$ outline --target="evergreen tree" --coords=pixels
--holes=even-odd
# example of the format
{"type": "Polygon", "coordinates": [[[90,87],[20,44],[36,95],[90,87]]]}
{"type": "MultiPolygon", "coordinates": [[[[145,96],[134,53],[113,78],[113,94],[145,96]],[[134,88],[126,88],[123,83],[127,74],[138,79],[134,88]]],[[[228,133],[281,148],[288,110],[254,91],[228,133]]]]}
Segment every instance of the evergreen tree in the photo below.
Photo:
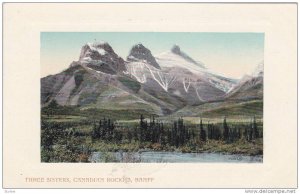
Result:
{"type": "Polygon", "coordinates": [[[253,124],[254,138],[255,140],[255,138],[259,138],[259,131],[257,125],[255,115],[253,119],[253,124]]]}
{"type": "Polygon", "coordinates": [[[206,132],[203,127],[202,119],[200,119],[200,140],[205,142],[207,137],[206,136],[206,132]]]}
{"type": "Polygon", "coordinates": [[[143,142],[146,140],[146,133],[145,135],[146,131],[146,125],[145,127],[146,124],[144,120],[144,117],[141,113],[140,120],[140,141],[143,142]]]}
{"type": "Polygon", "coordinates": [[[224,129],[223,133],[223,137],[225,141],[228,141],[229,139],[229,128],[226,121],[226,117],[224,117],[223,124],[223,129],[224,129]]]}
{"type": "Polygon", "coordinates": [[[253,139],[254,130],[253,129],[253,121],[251,118],[250,125],[248,131],[248,141],[252,141],[253,139]]]}

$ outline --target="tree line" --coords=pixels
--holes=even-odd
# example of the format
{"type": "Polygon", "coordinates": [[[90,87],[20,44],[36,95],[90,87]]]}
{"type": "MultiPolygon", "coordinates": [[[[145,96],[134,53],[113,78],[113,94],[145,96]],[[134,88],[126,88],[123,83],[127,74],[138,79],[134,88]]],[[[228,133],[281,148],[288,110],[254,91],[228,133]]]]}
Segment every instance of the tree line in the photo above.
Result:
{"type": "Polygon", "coordinates": [[[131,129],[121,129],[117,126],[114,123],[111,119],[107,118],[100,119],[98,123],[94,123],[92,133],[92,137],[94,141],[101,140],[121,142],[124,138],[131,142],[132,140],[137,141],[144,142],[159,143],[163,145],[170,144],[168,145],[179,147],[193,141],[204,142],[204,143],[210,140],[219,140],[228,143],[233,143],[243,138],[248,141],[254,140],[263,136],[262,132],[259,129],[255,117],[252,118],[248,124],[228,124],[225,116],[222,124],[218,123],[219,124],[210,123],[204,124],[201,117],[197,129],[187,126],[184,122],[183,118],[179,118],[171,124],[167,125],[153,116],[147,121],[143,115],[140,115],[139,123],[138,126],[131,129]]]}

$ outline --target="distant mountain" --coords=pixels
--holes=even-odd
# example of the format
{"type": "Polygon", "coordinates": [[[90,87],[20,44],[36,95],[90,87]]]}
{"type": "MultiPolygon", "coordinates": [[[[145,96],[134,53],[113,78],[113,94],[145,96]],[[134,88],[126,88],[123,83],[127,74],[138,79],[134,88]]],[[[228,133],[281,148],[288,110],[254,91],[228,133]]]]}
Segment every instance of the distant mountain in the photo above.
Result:
{"type": "Polygon", "coordinates": [[[198,63],[182,51],[178,45],[174,45],[171,49],[171,50],[160,54],[156,56],[155,57],[157,61],[162,67],[167,68],[180,67],[188,70],[194,73],[198,73],[204,71],[205,69],[204,65],[200,63],[198,63]]]}
{"type": "Polygon", "coordinates": [[[161,54],[157,56],[156,55],[156,59],[163,69],[169,71],[167,70],[174,69],[174,68],[179,70],[178,74],[182,72],[179,71],[183,69],[195,75],[197,78],[207,82],[212,86],[224,92],[226,92],[234,85],[236,81],[232,79],[226,78],[209,71],[209,70],[205,68],[204,64],[197,62],[190,57],[182,51],[181,50],[178,45],[176,45],[169,51],[161,54]]]}
{"type": "Polygon", "coordinates": [[[131,110],[137,112],[145,111],[152,114],[161,115],[165,115],[173,113],[187,106],[196,106],[207,102],[220,101],[230,99],[251,99],[256,95],[261,95],[254,90],[256,86],[259,87],[263,73],[258,72],[256,76],[251,75],[251,79],[246,79],[237,83],[235,80],[218,75],[210,71],[201,63],[193,59],[181,50],[179,46],[175,45],[170,51],[163,53],[157,56],[153,56],[150,50],[141,44],[134,45],[130,51],[126,61],[117,55],[109,44],[105,42],[96,42],[94,43],[88,43],[83,46],[78,61],[73,61],[68,68],[60,73],[54,75],[50,75],[41,79],[41,106],[47,106],[53,99],[59,104],[65,106],[77,106],[83,109],[120,110],[131,110]]]}
{"type": "Polygon", "coordinates": [[[243,100],[258,99],[263,99],[263,62],[259,64],[258,64],[254,72],[250,75],[246,75],[235,85],[228,91],[225,97],[227,99],[243,100]]]}

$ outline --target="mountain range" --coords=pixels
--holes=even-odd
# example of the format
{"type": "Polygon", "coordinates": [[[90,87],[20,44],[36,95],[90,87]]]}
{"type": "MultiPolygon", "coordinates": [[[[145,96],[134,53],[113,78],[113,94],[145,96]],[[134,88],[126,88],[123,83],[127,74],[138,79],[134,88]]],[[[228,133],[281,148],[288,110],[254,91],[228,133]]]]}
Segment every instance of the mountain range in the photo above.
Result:
{"type": "Polygon", "coordinates": [[[256,70],[250,75],[245,75],[242,79],[238,80],[225,77],[212,72],[201,62],[195,60],[186,53],[180,49],[179,45],[174,45],[170,50],[157,56],[153,56],[152,52],[142,44],[137,44],[132,47],[126,60],[116,54],[112,47],[107,42],[95,42],[93,43],[88,43],[83,46],[78,60],[72,62],[68,68],[57,74],[47,76],[41,79],[41,106],[44,107],[54,100],[60,105],[65,106],[77,106],[81,109],[124,110],[145,111],[150,114],[155,114],[160,116],[181,113],[180,116],[189,115],[191,109],[197,110],[207,104],[213,105],[214,108],[221,108],[230,104],[238,105],[242,103],[262,101],[263,97],[263,62],[258,65],[256,70]]]}

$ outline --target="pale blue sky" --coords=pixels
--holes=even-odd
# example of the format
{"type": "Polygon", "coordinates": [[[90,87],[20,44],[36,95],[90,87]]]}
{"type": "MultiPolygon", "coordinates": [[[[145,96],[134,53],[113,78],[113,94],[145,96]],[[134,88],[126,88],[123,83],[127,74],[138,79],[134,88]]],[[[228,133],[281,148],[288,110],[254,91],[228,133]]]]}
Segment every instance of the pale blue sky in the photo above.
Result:
{"type": "Polygon", "coordinates": [[[175,44],[179,45],[182,51],[183,51],[196,60],[202,61],[209,69],[222,75],[234,78],[240,78],[246,73],[250,73],[259,62],[263,61],[264,57],[264,33],[210,33],[166,32],[41,32],[41,77],[48,75],[57,73],[68,67],[72,61],[78,60],[81,48],[86,42],[92,42],[96,39],[98,41],[105,41],[109,43],[117,54],[125,59],[131,48],[134,44],[141,43],[150,50],[154,56],[161,53],[169,50],[175,44]]]}

